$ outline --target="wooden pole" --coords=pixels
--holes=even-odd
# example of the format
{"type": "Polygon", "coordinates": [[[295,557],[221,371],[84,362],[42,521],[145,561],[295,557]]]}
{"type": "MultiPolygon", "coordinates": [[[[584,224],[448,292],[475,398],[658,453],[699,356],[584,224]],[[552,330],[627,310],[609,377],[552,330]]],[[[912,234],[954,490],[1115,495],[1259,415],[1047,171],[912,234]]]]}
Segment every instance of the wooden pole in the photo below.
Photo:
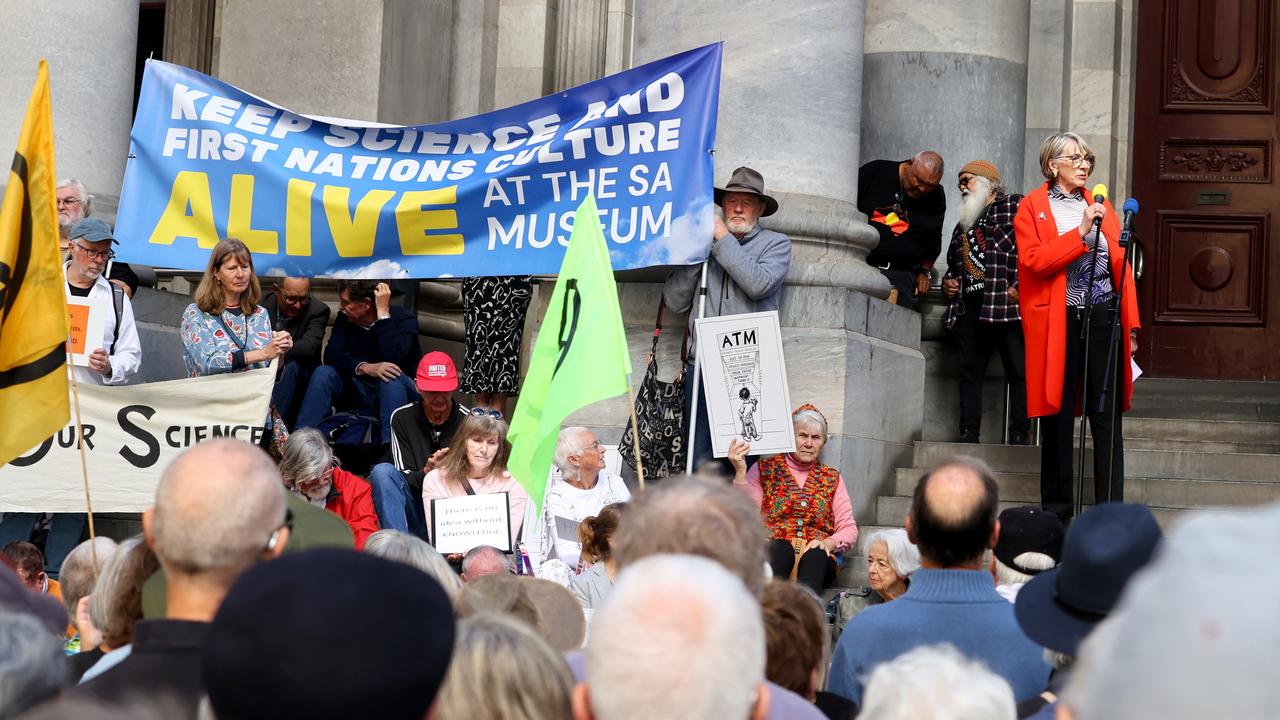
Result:
{"type": "Polygon", "coordinates": [[[76,440],[81,460],[83,484],[85,495],[89,537],[92,559],[93,574],[96,583],[99,571],[99,562],[96,542],[96,538],[87,467],[87,458],[83,440],[82,418],[78,398],[78,386],[74,366],[68,361],[67,365],[72,392],[76,433],[76,440]]]}

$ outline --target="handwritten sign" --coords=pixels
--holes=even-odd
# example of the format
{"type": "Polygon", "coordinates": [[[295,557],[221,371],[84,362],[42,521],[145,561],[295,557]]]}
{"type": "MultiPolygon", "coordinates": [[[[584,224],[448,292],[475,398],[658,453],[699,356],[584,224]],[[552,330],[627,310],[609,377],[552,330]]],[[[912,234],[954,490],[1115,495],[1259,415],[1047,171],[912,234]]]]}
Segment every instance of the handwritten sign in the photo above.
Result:
{"type": "Polygon", "coordinates": [[[510,551],[512,546],[510,531],[510,510],[507,493],[503,492],[432,500],[432,526],[431,533],[436,550],[443,554],[463,553],[482,545],[488,545],[504,551],[510,551]]]}
{"type": "Polygon", "coordinates": [[[67,346],[70,362],[77,366],[89,366],[89,356],[94,350],[103,347],[104,331],[104,316],[99,304],[87,298],[67,297],[67,304],[69,323],[69,336],[67,346]]]}

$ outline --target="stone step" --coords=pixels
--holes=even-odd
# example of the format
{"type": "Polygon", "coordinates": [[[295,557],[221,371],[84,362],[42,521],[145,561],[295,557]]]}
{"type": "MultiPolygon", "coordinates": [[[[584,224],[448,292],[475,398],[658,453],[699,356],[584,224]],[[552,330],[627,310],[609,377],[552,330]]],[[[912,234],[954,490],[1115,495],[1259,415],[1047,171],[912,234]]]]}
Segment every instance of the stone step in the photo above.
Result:
{"type": "Polygon", "coordinates": [[[1280,446],[1280,422],[1167,418],[1133,417],[1127,413],[1123,420],[1123,427],[1126,443],[1132,438],[1144,438],[1185,441],[1245,443],[1280,446]]]}
{"type": "MultiPolygon", "coordinates": [[[[1125,478],[1165,478],[1265,482],[1280,482],[1280,456],[1270,454],[1220,453],[1188,451],[1125,449],[1125,478]]],[[[969,455],[984,460],[997,472],[1038,473],[1040,469],[1039,447],[954,443],[919,441],[914,444],[913,467],[926,469],[952,455],[969,455]]],[[[1087,476],[1092,474],[1093,450],[1086,450],[1084,462],[1087,476]]]]}
{"type": "MultiPolygon", "coordinates": [[[[1186,509],[1210,506],[1237,507],[1256,506],[1280,500],[1280,482],[1240,482],[1167,478],[1126,478],[1125,499],[1130,502],[1140,502],[1159,507],[1186,509]]],[[[1040,500],[1040,475],[1033,473],[996,473],[1001,500],[1018,503],[1038,504],[1040,500]]],[[[910,497],[923,471],[915,468],[897,470],[893,495],[910,497]]],[[[1084,493],[1085,502],[1093,502],[1092,478],[1086,478],[1084,493]]]]}
{"type": "Polygon", "coordinates": [[[1127,416],[1154,418],[1185,418],[1190,408],[1194,408],[1195,418],[1205,420],[1280,420],[1280,383],[1264,382],[1169,379],[1163,378],[1142,378],[1135,385],[1131,408],[1127,416]]]}
{"type": "MultiPolygon", "coordinates": [[[[1258,510],[1260,507],[1239,507],[1225,508],[1219,507],[1177,508],[1150,506],[1157,521],[1166,531],[1189,512],[1204,510],[1228,516],[1236,516],[1258,510]]],[[[911,504],[911,496],[878,496],[876,506],[875,520],[878,524],[890,526],[904,523],[911,504]]],[[[1002,500],[998,506],[1002,510],[1027,504],[1026,502],[1002,500]]],[[[1086,502],[1085,506],[1086,510],[1090,505],[1086,502]]]]}

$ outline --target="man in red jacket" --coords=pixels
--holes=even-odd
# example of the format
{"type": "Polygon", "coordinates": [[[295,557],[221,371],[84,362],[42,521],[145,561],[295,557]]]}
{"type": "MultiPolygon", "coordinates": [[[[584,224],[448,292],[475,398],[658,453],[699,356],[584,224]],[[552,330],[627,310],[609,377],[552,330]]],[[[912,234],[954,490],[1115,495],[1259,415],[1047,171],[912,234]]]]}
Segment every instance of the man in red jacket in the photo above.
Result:
{"type": "Polygon", "coordinates": [[[356,550],[362,549],[368,536],[380,529],[378,523],[369,483],[360,477],[337,467],[332,450],[321,433],[313,428],[304,428],[291,434],[285,444],[279,470],[286,488],[312,504],[326,509],[342,518],[353,530],[356,550]]]}

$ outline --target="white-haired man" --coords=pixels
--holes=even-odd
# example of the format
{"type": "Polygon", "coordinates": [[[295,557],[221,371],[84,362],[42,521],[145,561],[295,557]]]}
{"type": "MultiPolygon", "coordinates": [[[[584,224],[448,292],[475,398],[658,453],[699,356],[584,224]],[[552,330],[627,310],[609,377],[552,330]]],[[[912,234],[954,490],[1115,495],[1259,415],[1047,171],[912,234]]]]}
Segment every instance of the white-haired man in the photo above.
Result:
{"type": "Polygon", "coordinates": [[[1056,514],[1034,506],[1022,506],[1004,509],[999,515],[1000,535],[992,552],[990,567],[999,594],[1011,602],[1015,602],[1019,589],[1034,577],[1057,566],[1061,558],[1065,531],[1061,521],[1056,514]]]}
{"type": "Polygon", "coordinates": [[[506,554],[494,547],[485,545],[480,545],[467,552],[462,559],[460,576],[464,583],[472,582],[481,577],[492,575],[503,575],[514,574],[514,569],[506,554]]]}
{"type": "MultiPolygon", "coordinates": [[[[178,456],[162,473],[156,490],[155,505],[143,513],[143,532],[167,577],[166,618],[139,621],[134,630],[132,654],[113,668],[63,695],[63,700],[94,699],[101,706],[111,706],[144,696],[157,703],[178,703],[194,718],[204,689],[201,666],[201,650],[207,629],[226,593],[241,572],[258,563],[279,556],[289,539],[284,485],[270,457],[255,446],[228,438],[202,442],[178,456]]],[[[36,717],[64,717],[56,702],[36,717]]]]}
{"type": "Polygon", "coordinates": [[[1023,195],[1003,193],[999,171],[987,160],[974,160],[965,165],[959,173],[959,187],[963,198],[959,216],[947,254],[948,268],[941,285],[944,296],[950,301],[943,323],[956,339],[961,354],[960,393],[960,442],[979,443],[982,408],[982,392],[988,363],[993,352],[999,352],[1010,389],[1010,443],[1020,445],[1028,442],[1025,376],[1025,346],[1018,303],[1017,254],[1013,222],[1023,195]]]}
{"type": "MultiPolygon", "coordinates": [[[[75,178],[67,178],[58,182],[55,193],[57,204],[61,249],[65,251],[69,249],[70,235],[71,228],[79,221],[91,216],[93,197],[81,181],[75,178]]],[[[107,280],[120,288],[129,298],[133,297],[139,284],[138,276],[127,263],[108,260],[104,274],[107,280]]]]}
{"type": "Polygon", "coordinates": [[[596,515],[606,505],[630,500],[631,495],[622,478],[604,470],[605,452],[596,435],[584,427],[569,427],[560,431],[554,457],[554,463],[561,473],[561,479],[548,490],[543,505],[540,549],[543,560],[558,559],[575,569],[579,563],[581,548],[578,533],[579,524],[588,517],[596,515]]]}
{"type": "Polygon", "coordinates": [[[914,720],[918,718],[945,718],[949,720],[1014,720],[1018,717],[1011,687],[1005,679],[993,673],[979,661],[968,659],[948,643],[917,648],[876,667],[869,678],[861,715],[879,720],[914,720]]]}
{"type": "Polygon", "coordinates": [[[659,717],[668,720],[720,718],[735,720],[766,718],[771,688],[765,683],[766,647],[760,604],[739,578],[711,559],[686,555],[656,555],[636,562],[621,573],[607,604],[595,613],[586,652],[586,679],[575,688],[573,699],[575,720],[624,720],[659,717]]]}

